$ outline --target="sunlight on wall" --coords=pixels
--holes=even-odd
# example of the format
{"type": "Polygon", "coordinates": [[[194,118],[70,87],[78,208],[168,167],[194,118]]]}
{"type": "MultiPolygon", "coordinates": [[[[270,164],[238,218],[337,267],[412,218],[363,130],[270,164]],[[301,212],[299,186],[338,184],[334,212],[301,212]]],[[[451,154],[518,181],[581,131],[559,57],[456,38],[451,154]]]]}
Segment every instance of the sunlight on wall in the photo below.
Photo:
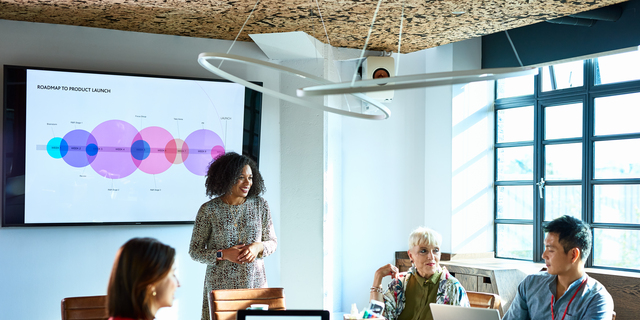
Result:
{"type": "Polygon", "coordinates": [[[453,86],[452,117],[452,245],[452,253],[476,253],[493,251],[493,193],[492,189],[493,171],[493,153],[492,149],[493,133],[493,114],[492,110],[493,92],[493,81],[488,81],[461,85],[453,86]]]}

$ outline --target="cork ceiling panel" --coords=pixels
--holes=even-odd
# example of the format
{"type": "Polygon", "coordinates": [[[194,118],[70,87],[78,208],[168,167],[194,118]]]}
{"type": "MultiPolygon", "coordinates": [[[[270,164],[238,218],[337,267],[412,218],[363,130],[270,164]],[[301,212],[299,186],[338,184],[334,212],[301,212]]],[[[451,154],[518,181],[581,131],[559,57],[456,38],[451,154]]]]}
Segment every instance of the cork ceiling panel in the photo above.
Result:
{"type": "MultiPolygon", "coordinates": [[[[377,4],[375,0],[273,0],[261,0],[256,4],[256,0],[16,0],[0,0],[0,19],[72,25],[161,34],[233,40],[247,19],[247,23],[238,39],[242,41],[251,41],[249,34],[304,31],[322,41],[337,47],[363,48],[377,4]],[[327,41],[322,20],[330,37],[327,41]],[[255,5],[255,11],[249,16],[255,5]]],[[[552,1],[534,0],[383,0],[372,32],[368,50],[397,51],[401,19],[404,5],[404,14],[401,51],[407,53],[514,28],[619,3],[627,0],[556,0],[552,1]]]]}

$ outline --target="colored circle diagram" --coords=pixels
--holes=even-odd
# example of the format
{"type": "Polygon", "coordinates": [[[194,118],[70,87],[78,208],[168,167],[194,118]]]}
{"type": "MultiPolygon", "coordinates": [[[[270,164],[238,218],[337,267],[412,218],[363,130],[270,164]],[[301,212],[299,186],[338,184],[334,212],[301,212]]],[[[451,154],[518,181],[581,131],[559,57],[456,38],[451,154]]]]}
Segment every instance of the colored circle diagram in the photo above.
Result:
{"type": "Polygon", "coordinates": [[[159,127],[148,127],[139,131],[132,125],[122,120],[110,120],[101,123],[91,132],[83,130],[74,130],[67,133],[63,138],[57,137],[50,140],[47,144],[46,149],[50,157],[57,159],[62,159],[70,166],[79,168],[89,166],[101,176],[112,179],[118,179],[126,177],[138,170],[148,174],[157,174],[167,171],[172,165],[183,164],[191,173],[201,176],[206,175],[209,164],[220,155],[225,153],[224,143],[218,134],[210,130],[203,129],[192,132],[183,140],[174,138],[166,129],[159,127]]]}

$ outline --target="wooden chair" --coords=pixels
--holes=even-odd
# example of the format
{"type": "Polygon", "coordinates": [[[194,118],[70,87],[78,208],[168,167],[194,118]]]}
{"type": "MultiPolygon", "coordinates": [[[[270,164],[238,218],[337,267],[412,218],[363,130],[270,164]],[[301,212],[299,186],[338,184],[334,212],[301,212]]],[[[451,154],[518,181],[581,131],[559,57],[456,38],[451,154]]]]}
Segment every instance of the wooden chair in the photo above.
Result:
{"type": "Polygon", "coordinates": [[[476,308],[495,309],[500,310],[501,300],[499,295],[494,294],[490,293],[467,291],[468,298],[470,302],[470,306],[476,308]]]}
{"type": "Polygon", "coordinates": [[[284,288],[256,288],[254,289],[242,289],[212,290],[209,294],[209,307],[211,320],[235,320],[237,311],[242,309],[246,309],[253,304],[265,304],[269,305],[269,310],[285,310],[284,288]]]}
{"type": "Polygon", "coordinates": [[[108,320],[106,305],[106,295],[100,296],[72,297],[64,298],[61,302],[61,312],[62,320],[108,320]]]}

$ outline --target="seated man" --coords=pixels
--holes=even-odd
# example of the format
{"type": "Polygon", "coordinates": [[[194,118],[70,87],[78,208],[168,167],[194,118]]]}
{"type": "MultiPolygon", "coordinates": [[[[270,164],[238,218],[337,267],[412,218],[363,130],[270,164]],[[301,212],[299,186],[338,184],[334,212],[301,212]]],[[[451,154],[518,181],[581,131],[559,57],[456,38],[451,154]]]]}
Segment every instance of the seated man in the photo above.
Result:
{"type": "Polygon", "coordinates": [[[588,276],[584,270],[584,264],[590,252],[592,240],[589,226],[580,220],[567,216],[563,216],[550,222],[543,230],[548,233],[545,239],[545,250],[542,257],[545,261],[547,271],[527,276],[519,285],[517,294],[503,320],[525,319],[564,320],[575,320],[612,319],[613,309],[613,300],[605,288],[596,280],[588,276]]]}

